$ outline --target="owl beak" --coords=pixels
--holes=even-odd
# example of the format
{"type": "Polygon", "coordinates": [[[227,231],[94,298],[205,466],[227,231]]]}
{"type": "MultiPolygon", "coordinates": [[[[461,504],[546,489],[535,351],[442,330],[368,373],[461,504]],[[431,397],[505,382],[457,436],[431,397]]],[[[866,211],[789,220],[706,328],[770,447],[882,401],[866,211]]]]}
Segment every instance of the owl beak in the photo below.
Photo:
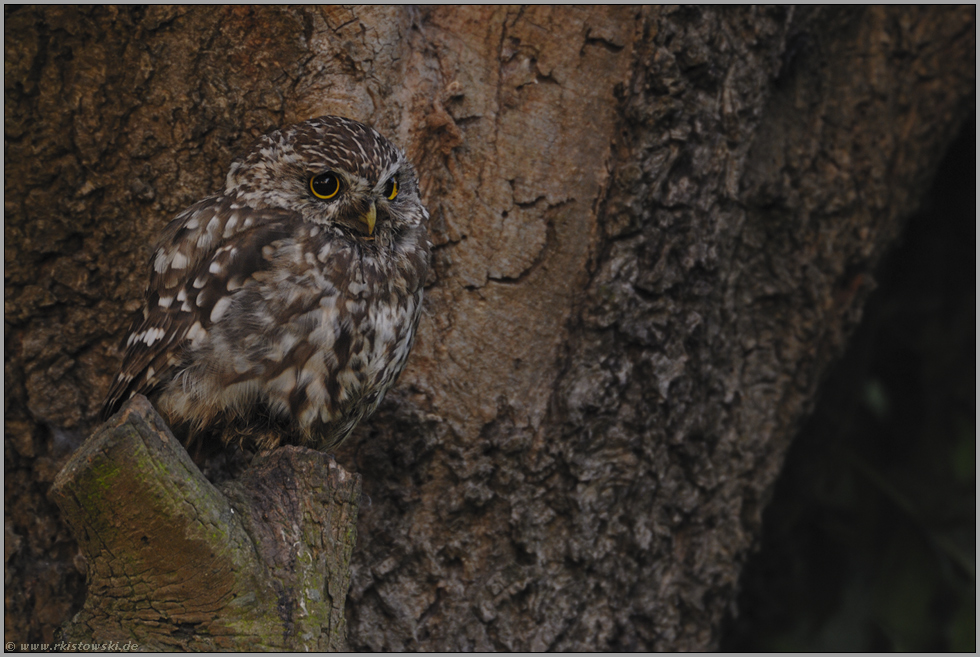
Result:
{"type": "Polygon", "coordinates": [[[360,219],[367,227],[367,231],[369,236],[373,235],[376,222],[376,206],[374,202],[371,202],[369,209],[360,219]]]}

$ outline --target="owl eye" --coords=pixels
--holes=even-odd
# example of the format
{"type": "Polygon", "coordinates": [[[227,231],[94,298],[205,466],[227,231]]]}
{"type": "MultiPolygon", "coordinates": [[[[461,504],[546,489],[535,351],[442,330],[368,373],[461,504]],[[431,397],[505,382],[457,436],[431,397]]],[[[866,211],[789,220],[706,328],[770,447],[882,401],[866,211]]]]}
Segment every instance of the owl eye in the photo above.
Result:
{"type": "Polygon", "coordinates": [[[337,175],[331,172],[327,172],[311,178],[310,181],[310,189],[314,196],[323,200],[329,200],[336,196],[340,190],[341,186],[341,182],[337,175]]]}
{"type": "Polygon", "coordinates": [[[383,192],[385,196],[388,200],[394,200],[398,193],[398,186],[397,182],[394,178],[390,178],[385,184],[383,192]]]}

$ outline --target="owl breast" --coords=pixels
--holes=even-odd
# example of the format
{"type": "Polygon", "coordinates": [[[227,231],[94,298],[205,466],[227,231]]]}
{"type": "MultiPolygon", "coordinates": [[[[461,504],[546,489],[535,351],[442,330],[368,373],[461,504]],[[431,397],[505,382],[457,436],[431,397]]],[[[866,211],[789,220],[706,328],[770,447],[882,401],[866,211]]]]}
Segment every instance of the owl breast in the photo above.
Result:
{"type": "Polygon", "coordinates": [[[286,441],[327,450],[345,439],[359,420],[375,410],[404,367],[411,348],[420,315],[425,265],[418,257],[403,256],[349,240],[329,229],[304,224],[289,237],[273,241],[262,248],[262,265],[242,281],[231,272],[242,253],[231,253],[224,265],[209,268],[213,280],[226,282],[211,306],[209,327],[189,332],[190,341],[177,374],[159,395],[158,408],[174,422],[188,425],[194,433],[220,433],[227,443],[237,439],[266,450],[286,441]]]}

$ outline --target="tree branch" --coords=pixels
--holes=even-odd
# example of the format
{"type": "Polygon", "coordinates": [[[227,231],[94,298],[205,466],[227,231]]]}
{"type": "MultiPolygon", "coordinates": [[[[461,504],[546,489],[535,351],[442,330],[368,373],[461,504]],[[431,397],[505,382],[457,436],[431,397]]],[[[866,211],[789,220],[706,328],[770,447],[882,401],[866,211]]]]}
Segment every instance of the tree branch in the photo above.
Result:
{"type": "Polygon", "coordinates": [[[132,400],[75,453],[52,485],[51,496],[60,507],[88,562],[88,594],[83,608],[64,628],[65,639],[78,643],[135,642],[145,649],[226,650],[343,650],[346,646],[344,606],[350,579],[350,559],[354,544],[360,477],[346,472],[333,458],[305,448],[286,447],[253,464],[240,478],[216,488],[205,479],[148,401],[140,395],[132,400]]]}

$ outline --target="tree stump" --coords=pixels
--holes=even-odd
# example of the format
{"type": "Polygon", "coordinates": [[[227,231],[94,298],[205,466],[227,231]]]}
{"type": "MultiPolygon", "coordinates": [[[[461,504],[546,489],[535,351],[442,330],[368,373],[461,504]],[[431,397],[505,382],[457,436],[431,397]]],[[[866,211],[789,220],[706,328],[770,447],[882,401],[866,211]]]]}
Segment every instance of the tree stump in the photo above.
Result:
{"type": "Polygon", "coordinates": [[[350,580],[350,561],[355,541],[360,477],[347,472],[331,457],[306,448],[284,447],[253,463],[241,477],[215,488],[201,473],[150,403],[138,395],[94,434],[73,456],[52,485],[51,496],[62,510],[87,562],[88,595],[81,611],[62,628],[68,643],[136,643],[143,650],[343,650],[347,647],[344,607],[350,580]]]}

